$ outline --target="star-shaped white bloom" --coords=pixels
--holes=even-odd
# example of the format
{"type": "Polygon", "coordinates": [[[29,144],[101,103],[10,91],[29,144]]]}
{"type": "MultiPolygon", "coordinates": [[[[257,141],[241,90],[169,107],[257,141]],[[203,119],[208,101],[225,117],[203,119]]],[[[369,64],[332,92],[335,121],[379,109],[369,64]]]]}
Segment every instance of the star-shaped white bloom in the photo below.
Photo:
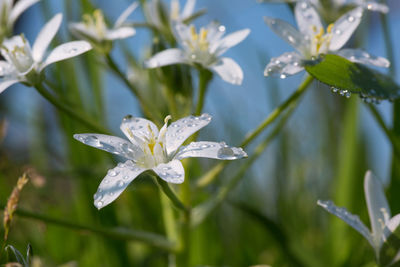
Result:
{"type": "Polygon", "coordinates": [[[368,171],[365,176],[364,181],[364,190],[369,216],[372,227],[372,232],[360,221],[359,217],[350,213],[344,208],[337,207],[330,201],[324,201],[318,200],[318,204],[329,212],[340,218],[356,230],[365,237],[374,249],[379,262],[379,256],[380,250],[383,244],[396,229],[400,223],[400,213],[391,218],[391,212],[384,194],[383,187],[379,179],[374,176],[371,171],[368,171]]]}
{"type": "Polygon", "coordinates": [[[197,142],[193,142],[186,146],[181,146],[187,138],[208,124],[211,120],[211,116],[207,114],[203,114],[197,117],[192,116],[186,117],[174,122],[167,126],[170,116],[166,117],[164,126],[159,130],[154,123],[146,119],[127,116],[123,119],[120,128],[130,141],[117,137],[99,134],[75,134],[74,138],[83,143],[123,157],[128,160],[123,163],[119,163],[117,167],[109,170],[108,173],[102,181],[94,197],[94,204],[99,209],[114,201],[138,175],[147,170],[152,170],[162,179],[168,182],[178,184],[183,182],[185,174],[184,169],[180,160],[189,157],[201,157],[225,160],[233,160],[248,156],[241,148],[230,147],[223,143],[209,142],[203,141],[197,142]]]}
{"type": "Polygon", "coordinates": [[[1,24],[0,29],[0,39],[2,39],[12,33],[13,27],[16,21],[21,14],[27,9],[31,6],[39,1],[40,0],[21,0],[16,2],[14,6],[14,0],[1,0],[0,3],[0,20],[1,24]]]}
{"type": "Polygon", "coordinates": [[[389,67],[390,63],[387,59],[373,56],[362,50],[358,49],[341,49],[350,38],[360,23],[363,13],[363,9],[359,7],[352,10],[343,15],[334,23],[329,25],[325,31],[319,16],[315,8],[306,1],[299,1],[295,7],[295,16],[299,29],[299,31],[288,23],[279,19],[265,17],[265,21],[272,30],[297,50],[296,52],[288,52],[276,58],[272,58],[266,67],[263,75],[268,76],[274,74],[280,74],[281,79],[304,70],[303,63],[304,60],[312,60],[321,54],[333,53],[346,58],[350,61],[382,67],[389,67]]]}
{"type": "Polygon", "coordinates": [[[230,83],[240,85],[243,79],[243,72],[239,65],[232,59],[227,57],[221,57],[228,49],[236,45],[245,39],[251,31],[248,29],[240,30],[223,37],[225,33],[225,27],[211,22],[207,27],[203,28],[197,33],[194,25],[177,24],[175,27],[175,34],[181,48],[175,48],[167,49],[156,54],[144,63],[147,68],[155,68],[167,65],[182,63],[194,65],[197,64],[216,72],[222,79],[230,83]]]}
{"type": "MultiPolygon", "coordinates": [[[[379,4],[377,0],[330,0],[331,8],[338,10],[344,7],[349,6],[358,6],[368,10],[381,12],[386,14],[389,10],[388,6],[384,4],[380,3],[379,4]]],[[[282,3],[292,3],[302,1],[304,0],[261,0],[260,2],[282,3]]],[[[323,6],[322,6],[320,1],[318,0],[306,0],[311,3],[315,6],[320,10],[323,10],[323,6]]]]}
{"type": "Polygon", "coordinates": [[[130,26],[124,26],[124,24],[129,15],[137,8],[139,2],[134,2],[124,10],[124,11],[117,19],[112,28],[108,28],[105,22],[104,15],[100,9],[94,10],[93,15],[85,14],[83,17],[83,22],[70,23],[69,26],[71,33],[80,38],[88,40],[94,43],[100,43],[106,41],[112,41],[118,39],[124,39],[133,36],[136,32],[134,28],[130,26]]]}
{"type": "Polygon", "coordinates": [[[62,19],[62,14],[57,14],[42,28],[37,37],[32,49],[29,43],[23,35],[18,35],[4,41],[0,49],[2,55],[7,61],[0,60],[0,88],[0,93],[13,84],[18,82],[22,82],[32,86],[40,82],[41,74],[44,68],[53,63],[79,55],[91,49],[91,45],[85,41],[74,41],[65,43],[58,46],[45,57],[45,53],[50,43],[59,29],[62,19]]]}

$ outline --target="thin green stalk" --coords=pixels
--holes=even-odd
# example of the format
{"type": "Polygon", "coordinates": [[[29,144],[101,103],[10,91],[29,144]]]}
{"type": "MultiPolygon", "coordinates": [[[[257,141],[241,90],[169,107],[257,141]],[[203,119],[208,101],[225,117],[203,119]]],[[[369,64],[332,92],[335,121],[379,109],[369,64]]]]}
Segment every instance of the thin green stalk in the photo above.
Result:
{"type": "Polygon", "coordinates": [[[186,212],[188,209],[179,199],[173,191],[169,186],[167,182],[166,182],[156,175],[154,175],[155,180],[160,189],[170,200],[176,208],[182,211],[186,212]]]}
{"type": "Polygon", "coordinates": [[[393,151],[397,156],[400,156],[400,144],[394,133],[387,127],[381,115],[374,105],[373,104],[369,104],[366,106],[368,106],[371,112],[375,119],[386,135],[387,137],[390,141],[392,145],[393,151]]]}
{"type": "Polygon", "coordinates": [[[97,124],[94,119],[89,119],[91,118],[86,117],[86,115],[70,107],[59,101],[59,100],[46,90],[46,88],[41,84],[37,84],[35,87],[38,92],[46,99],[57,108],[61,111],[74,118],[83,124],[95,131],[101,133],[109,134],[109,131],[103,127],[97,124]]]}
{"type": "MultiPolygon", "coordinates": [[[[100,235],[111,238],[129,241],[139,241],[164,250],[173,252],[176,251],[176,244],[168,240],[164,237],[160,235],[148,232],[128,229],[120,228],[106,228],[93,226],[89,226],[70,222],[27,211],[19,209],[14,213],[18,216],[43,222],[81,232],[87,232],[100,235]]],[[[0,209],[4,210],[5,205],[0,205],[0,209]]]]}
{"type": "Polygon", "coordinates": [[[144,115],[149,118],[155,121],[158,121],[161,117],[162,116],[153,115],[155,114],[155,110],[151,108],[147,102],[141,95],[137,88],[131,83],[119,68],[109,53],[104,56],[109,67],[124,83],[131,91],[135,96],[137,98],[144,115]]]}
{"type": "Polygon", "coordinates": [[[225,200],[227,196],[235,187],[244,176],[246,172],[259,157],[264,151],[270,143],[280,132],[295,109],[295,105],[292,105],[291,107],[269,135],[258,145],[252,154],[244,163],[236,174],[226,185],[222,186],[212,199],[198,206],[193,209],[193,214],[192,227],[199,225],[213,211],[225,200]]]}
{"type": "Polygon", "coordinates": [[[198,68],[199,76],[198,96],[198,98],[195,113],[196,116],[200,115],[202,111],[204,105],[205,97],[208,85],[212,78],[213,74],[208,70],[201,67],[198,68]]]}
{"type": "MultiPolygon", "coordinates": [[[[285,101],[281,105],[274,109],[260,125],[254,130],[247,135],[240,145],[240,147],[244,148],[250,143],[262,132],[278,118],[287,108],[293,104],[298,105],[298,100],[303,94],[312,82],[315,79],[311,76],[308,76],[293,94],[285,101]]],[[[211,169],[200,178],[196,183],[196,187],[201,188],[205,187],[211,183],[224,168],[229,162],[220,162],[211,169]]]]}

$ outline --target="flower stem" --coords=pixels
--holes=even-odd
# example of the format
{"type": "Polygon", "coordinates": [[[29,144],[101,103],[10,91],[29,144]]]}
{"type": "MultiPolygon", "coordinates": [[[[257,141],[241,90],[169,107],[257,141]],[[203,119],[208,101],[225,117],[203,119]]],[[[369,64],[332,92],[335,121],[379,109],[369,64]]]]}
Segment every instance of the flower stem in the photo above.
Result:
{"type": "Polygon", "coordinates": [[[155,121],[157,121],[162,117],[154,115],[154,113],[155,109],[150,108],[150,107],[147,102],[141,95],[137,88],[131,83],[119,68],[109,53],[104,56],[109,67],[124,83],[130,90],[138,100],[139,103],[143,113],[145,116],[155,121]]]}
{"type": "Polygon", "coordinates": [[[156,175],[154,175],[156,183],[162,191],[170,200],[176,208],[182,211],[187,211],[188,209],[179,199],[169,186],[167,182],[166,182],[156,175]]]}
{"type": "MultiPolygon", "coordinates": [[[[282,114],[289,106],[298,104],[298,100],[303,94],[312,82],[315,79],[311,76],[308,76],[293,94],[285,101],[281,105],[274,109],[260,125],[254,130],[248,134],[241,144],[240,147],[244,148],[250,143],[262,132],[282,114]]],[[[198,188],[202,188],[208,185],[213,181],[229,162],[224,161],[219,163],[212,168],[197,181],[196,185],[198,188]]]]}
{"type": "Polygon", "coordinates": [[[212,199],[198,206],[193,209],[193,216],[192,227],[197,226],[207,218],[209,214],[217,208],[221,202],[225,200],[229,192],[233,189],[244,176],[246,172],[251,166],[259,157],[267,147],[270,143],[280,132],[292,114],[296,106],[292,105],[290,109],[286,112],[280,121],[264,140],[255,149],[251,156],[244,163],[236,174],[226,185],[222,186],[212,199]]]}
{"type": "Polygon", "coordinates": [[[108,134],[109,132],[108,130],[101,126],[96,123],[94,119],[89,118],[84,114],[68,106],[61,102],[55,97],[50,93],[46,89],[42,84],[37,84],[35,87],[38,92],[47,100],[56,107],[56,108],[70,116],[74,118],[91,129],[97,132],[102,133],[108,134]]]}
{"type": "MultiPolygon", "coordinates": [[[[116,239],[130,241],[134,240],[143,242],[155,247],[168,251],[172,252],[176,251],[176,244],[168,240],[164,237],[153,233],[142,231],[128,229],[118,228],[107,228],[91,226],[84,225],[70,222],[50,217],[19,209],[18,209],[15,214],[21,217],[23,217],[63,227],[81,232],[88,232],[116,239]]],[[[0,205],[0,209],[4,210],[4,205],[0,205]]]]}
{"type": "Polygon", "coordinates": [[[201,67],[198,68],[199,76],[198,96],[198,98],[195,113],[196,116],[200,115],[202,111],[204,104],[205,97],[208,85],[214,75],[208,70],[201,67]]]}

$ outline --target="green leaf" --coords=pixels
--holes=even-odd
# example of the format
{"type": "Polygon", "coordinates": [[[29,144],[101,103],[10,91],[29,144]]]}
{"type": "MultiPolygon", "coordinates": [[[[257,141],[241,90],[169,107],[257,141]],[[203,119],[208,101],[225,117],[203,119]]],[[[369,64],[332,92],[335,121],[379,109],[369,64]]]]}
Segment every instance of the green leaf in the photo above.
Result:
{"type": "Polygon", "coordinates": [[[361,95],[359,97],[378,101],[385,99],[393,100],[400,97],[400,87],[388,76],[366,67],[360,64],[354,63],[340,56],[332,54],[325,55],[321,55],[317,60],[307,61],[305,63],[305,69],[314,77],[320,81],[332,87],[332,89],[344,95],[347,93],[356,93],[361,95]]]}

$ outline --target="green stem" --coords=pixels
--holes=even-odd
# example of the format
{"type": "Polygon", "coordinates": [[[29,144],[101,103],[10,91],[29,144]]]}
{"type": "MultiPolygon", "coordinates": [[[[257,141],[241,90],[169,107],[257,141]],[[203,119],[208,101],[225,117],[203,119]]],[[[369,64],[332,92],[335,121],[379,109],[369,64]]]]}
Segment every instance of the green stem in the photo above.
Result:
{"type": "Polygon", "coordinates": [[[208,201],[200,205],[193,209],[193,217],[192,226],[194,227],[200,224],[213,211],[225,200],[228,194],[238,183],[244,176],[246,172],[251,166],[259,157],[270,143],[280,132],[293,112],[296,106],[292,105],[290,109],[286,113],[284,116],[271,132],[264,140],[264,141],[257,146],[253,153],[245,162],[241,167],[235,176],[225,185],[220,188],[215,197],[208,201]]]}
{"type": "Polygon", "coordinates": [[[390,141],[392,145],[393,151],[397,156],[400,156],[400,144],[394,133],[387,127],[381,115],[374,105],[373,104],[369,104],[366,106],[368,106],[371,112],[375,119],[386,135],[387,137],[390,141]]]}
{"type": "Polygon", "coordinates": [[[96,131],[96,132],[108,134],[109,132],[108,130],[101,126],[96,123],[94,119],[89,119],[91,118],[86,117],[86,115],[70,107],[59,101],[59,100],[46,90],[46,88],[41,84],[37,84],[35,87],[38,92],[46,99],[57,108],[61,111],[74,118],[91,129],[96,131]]]}
{"type": "MultiPolygon", "coordinates": [[[[80,224],[69,222],[54,218],[19,209],[14,213],[19,216],[63,227],[81,232],[87,232],[104,236],[116,239],[124,240],[129,241],[138,241],[146,243],[150,245],[164,250],[173,252],[176,251],[176,244],[168,240],[164,237],[160,235],[148,232],[128,229],[119,228],[114,228],[114,229],[98,227],[82,225],[80,224]]],[[[0,205],[0,209],[4,209],[5,205],[0,205]]]]}
{"type": "MultiPolygon", "coordinates": [[[[250,132],[242,142],[240,147],[244,148],[250,143],[262,132],[282,114],[287,108],[293,104],[297,105],[299,99],[310,85],[314,79],[312,76],[308,76],[293,94],[285,101],[279,106],[272,111],[268,116],[254,131],[250,132]]],[[[197,188],[202,188],[210,184],[224,168],[229,162],[220,162],[211,169],[199,179],[196,184],[197,188]]]]}
{"type": "Polygon", "coordinates": [[[176,208],[182,211],[186,212],[188,209],[179,199],[169,186],[167,182],[166,182],[156,175],[154,175],[155,180],[160,189],[170,200],[176,208]]]}
{"type": "Polygon", "coordinates": [[[155,116],[154,113],[155,110],[150,107],[147,102],[142,96],[138,90],[127,78],[119,68],[109,53],[105,55],[105,57],[106,61],[110,69],[119,77],[135,96],[137,98],[144,115],[149,118],[155,121],[159,121],[157,120],[161,118],[161,116],[155,116]]]}
{"type": "Polygon", "coordinates": [[[205,97],[208,85],[208,84],[211,80],[213,75],[210,71],[201,67],[198,68],[199,76],[198,96],[198,98],[195,113],[196,116],[200,115],[202,111],[204,104],[205,97]]]}

